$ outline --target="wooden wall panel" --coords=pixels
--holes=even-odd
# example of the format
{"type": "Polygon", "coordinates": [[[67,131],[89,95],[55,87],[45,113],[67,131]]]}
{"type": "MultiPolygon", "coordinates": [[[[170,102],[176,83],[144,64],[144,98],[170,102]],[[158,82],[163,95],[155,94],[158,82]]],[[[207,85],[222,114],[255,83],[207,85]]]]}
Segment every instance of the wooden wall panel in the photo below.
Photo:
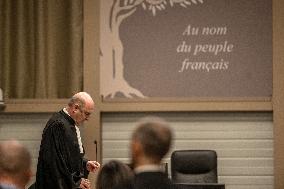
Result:
{"type": "MultiPolygon", "coordinates": [[[[163,117],[170,122],[175,135],[171,152],[165,157],[164,161],[169,163],[169,172],[170,170],[170,155],[173,150],[188,149],[212,149],[217,151],[218,157],[218,163],[219,181],[226,184],[226,189],[257,189],[261,188],[270,189],[274,187],[273,178],[274,180],[273,163],[273,134],[272,113],[160,113],[156,115],[163,117]]],[[[111,113],[109,114],[103,114],[102,121],[102,161],[106,162],[111,159],[119,159],[127,163],[130,162],[130,156],[129,145],[131,134],[135,127],[135,123],[140,117],[151,114],[142,113],[138,114],[133,114],[111,113]]]]}

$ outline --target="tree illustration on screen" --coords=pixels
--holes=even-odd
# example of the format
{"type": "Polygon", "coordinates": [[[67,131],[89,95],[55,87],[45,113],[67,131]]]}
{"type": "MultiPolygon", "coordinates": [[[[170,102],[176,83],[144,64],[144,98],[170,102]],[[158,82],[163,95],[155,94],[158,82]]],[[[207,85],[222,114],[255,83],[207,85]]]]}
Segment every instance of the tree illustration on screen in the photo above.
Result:
{"type": "Polygon", "coordinates": [[[113,0],[109,13],[108,27],[106,27],[106,31],[104,33],[111,42],[111,44],[101,43],[100,50],[101,48],[101,66],[100,64],[101,71],[104,75],[101,77],[103,86],[101,90],[101,94],[106,97],[114,98],[116,94],[120,93],[124,96],[128,98],[138,97],[143,98],[147,98],[139,90],[134,88],[125,80],[124,75],[123,55],[124,51],[123,45],[120,38],[119,29],[122,22],[124,20],[133,14],[137,10],[138,6],[142,6],[145,11],[150,11],[154,17],[159,11],[163,11],[168,7],[172,7],[176,5],[186,8],[191,5],[195,5],[203,3],[203,0],[113,0]]]}

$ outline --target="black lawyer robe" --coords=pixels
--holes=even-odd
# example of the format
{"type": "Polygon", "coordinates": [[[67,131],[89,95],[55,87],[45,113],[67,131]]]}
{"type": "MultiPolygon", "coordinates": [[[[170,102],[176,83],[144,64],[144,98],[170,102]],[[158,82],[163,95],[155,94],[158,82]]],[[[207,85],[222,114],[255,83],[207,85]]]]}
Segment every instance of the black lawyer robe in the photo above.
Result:
{"type": "Polygon", "coordinates": [[[86,170],[86,166],[87,160],[83,158],[84,153],[80,153],[80,151],[76,131],[75,124],[74,120],[62,110],[56,113],[50,118],[45,127],[43,132],[42,137],[39,154],[37,168],[35,189],[72,189],[79,188],[80,183],[82,177],[87,178],[89,172],[86,170]]]}

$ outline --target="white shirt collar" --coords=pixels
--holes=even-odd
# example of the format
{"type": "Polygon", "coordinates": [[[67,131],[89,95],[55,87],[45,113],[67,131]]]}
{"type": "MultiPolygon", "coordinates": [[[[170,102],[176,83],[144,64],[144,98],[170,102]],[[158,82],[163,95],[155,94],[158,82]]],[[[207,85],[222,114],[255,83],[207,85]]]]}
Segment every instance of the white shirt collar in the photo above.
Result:
{"type": "Polygon", "coordinates": [[[0,183],[0,187],[7,189],[17,189],[19,188],[15,185],[10,183],[0,183]]]}
{"type": "Polygon", "coordinates": [[[162,172],[162,169],[160,165],[152,164],[148,164],[150,165],[143,165],[135,168],[134,171],[135,173],[148,172],[162,172]]]}
{"type": "MultiPolygon", "coordinates": [[[[83,148],[82,139],[81,141],[80,131],[78,127],[79,126],[74,125],[76,130],[77,138],[79,146],[80,152],[81,153],[83,153],[84,152],[83,148]]],[[[64,113],[65,113],[69,116],[71,117],[68,112],[66,108],[63,108],[64,113]]]]}
{"type": "Polygon", "coordinates": [[[63,108],[64,113],[65,113],[69,116],[71,117],[66,108],[63,108]]]}

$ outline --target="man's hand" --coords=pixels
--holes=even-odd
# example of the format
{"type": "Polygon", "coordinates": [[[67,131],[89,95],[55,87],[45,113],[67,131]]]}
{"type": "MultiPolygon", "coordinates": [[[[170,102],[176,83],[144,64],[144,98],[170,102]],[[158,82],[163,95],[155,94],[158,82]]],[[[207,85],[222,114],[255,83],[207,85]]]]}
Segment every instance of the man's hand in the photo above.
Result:
{"type": "Polygon", "coordinates": [[[87,170],[90,172],[94,172],[99,169],[100,165],[98,162],[94,161],[88,161],[86,165],[87,170]]]}
{"type": "Polygon", "coordinates": [[[81,180],[80,187],[82,189],[91,189],[91,184],[89,180],[87,179],[82,178],[81,180]]]}

